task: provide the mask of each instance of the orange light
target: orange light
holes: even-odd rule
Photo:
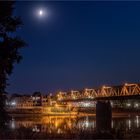
[[[125,87],[126,86],[129,84],[125,83]]]

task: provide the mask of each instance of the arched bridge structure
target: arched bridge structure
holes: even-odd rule
[[[69,92],[61,92],[57,93],[57,99],[60,101],[75,101],[94,100],[92,101],[101,100],[115,100],[132,99],[140,99],[140,83],[127,84],[126,82],[126,84],[118,86],[111,86],[113,87],[107,86],[102,86],[101,88],[95,89],[86,89],[79,91],[75,90],[75,91],[73,90]]]

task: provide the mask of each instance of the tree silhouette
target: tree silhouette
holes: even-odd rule
[[[32,96],[36,96],[41,97],[42,93],[38,91],[37,91],[33,93]]]
[[[6,97],[5,94],[6,93],[5,90],[8,84],[7,85],[7,81],[12,72],[15,63],[19,63],[22,57],[19,51],[23,46],[24,48],[26,44],[25,43],[22,39],[15,34],[18,27],[22,26],[22,22],[20,18],[15,16],[13,16],[14,4],[16,2],[12,1],[0,1],[0,123],[3,123],[3,120],[6,119],[5,102]]]

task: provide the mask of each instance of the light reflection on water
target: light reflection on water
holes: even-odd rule
[[[139,128],[139,116],[136,116],[136,122],[135,120],[137,128]]]
[[[95,117],[85,116],[85,117],[67,116],[44,116],[46,117],[34,118],[14,118],[11,122],[11,128],[13,129],[17,129],[21,127],[32,128],[32,131],[35,132],[41,132],[56,133],[61,134],[65,133],[65,131],[77,129],[84,130],[95,130],[96,128],[96,121]],[[132,117],[116,117],[112,119],[111,127],[114,129],[134,130],[140,128],[140,116],[136,116]]]

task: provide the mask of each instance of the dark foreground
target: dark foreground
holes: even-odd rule
[[[101,128],[98,126],[96,126],[96,120],[95,116],[65,116],[49,116],[39,117],[23,116],[18,117],[14,116],[13,118],[7,126],[7,128],[2,129],[0,135],[0,139],[140,139],[140,116],[135,114],[135,115],[130,114],[124,115],[123,114],[120,116],[113,116],[111,124],[110,123],[111,128],[105,129],[103,127]]]

